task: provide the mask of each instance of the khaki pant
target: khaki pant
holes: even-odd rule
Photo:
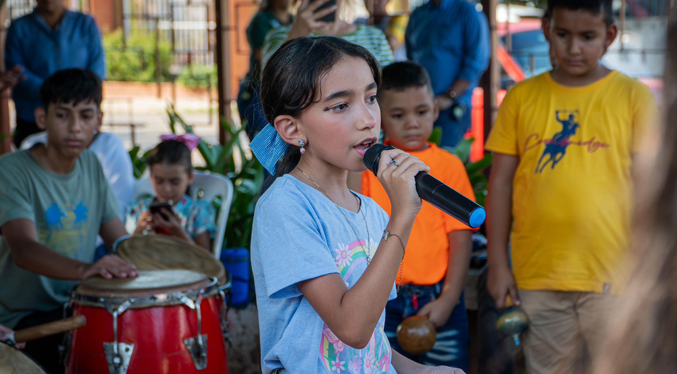
[[[584,292],[536,291],[518,290],[522,307],[530,319],[529,329],[524,335],[523,340],[527,374],[566,374],[573,373],[580,374],[585,372],[585,362],[594,357],[606,337],[605,322],[614,311],[620,297],[612,295]]]

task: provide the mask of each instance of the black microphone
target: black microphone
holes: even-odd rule
[[[416,188],[418,195],[427,202],[472,228],[478,228],[485,220],[486,216],[486,212],[484,208],[427,173],[420,172],[415,176]],[[364,164],[377,176],[381,154],[384,150],[395,149],[394,147],[378,143],[368,148],[364,156]]]

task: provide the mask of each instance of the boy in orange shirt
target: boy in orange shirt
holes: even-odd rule
[[[415,221],[402,265],[401,288],[397,298],[388,302],[386,309],[386,332],[394,349],[423,364],[432,365],[446,365],[460,368],[467,372],[469,339],[468,322],[462,292],[469,264],[472,242],[472,232],[470,228],[424,201],[423,206]],[[382,114],[382,125],[387,137],[387,143],[414,155],[429,165],[434,176],[474,201],[474,194],[463,164],[457,157],[427,142],[439,113],[428,75],[423,66],[410,62],[397,62],[383,69],[382,84],[379,88],[378,99]],[[433,349],[422,356],[414,357],[401,350],[396,338],[396,328],[406,318],[413,315],[426,316],[437,328],[437,341]],[[362,175],[361,193],[375,200],[386,212],[390,213],[391,205],[386,192],[372,173],[365,171]]]

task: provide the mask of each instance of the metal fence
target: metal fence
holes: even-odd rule
[[[123,10],[124,14],[123,27],[126,37],[136,30],[154,33],[159,32],[160,39],[171,44],[175,65],[187,65],[194,64],[211,66],[214,62],[215,28],[216,30],[215,14],[212,0],[123,0]]]
[[[18,18],[26,14],[30,13],[37,4],[35,0],[6,0],[8,9],[8,21]],[[7,27],[9,26],[9,22],[5,22],[5,26]]]

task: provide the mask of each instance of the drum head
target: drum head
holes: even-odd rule
[[[0,343],[0,373],[5,374],[46,374],[46,372],[36,363],[29,357],[16,348],[4,343]]]
[[[164,293],[178,292],[206,287],[210,282],[210,278],[203,274],[187,270],[141,270],[137,278],[121,278],[107,279],[99,277],[90,278],[83,281],[81,285],[76,289],[76,293],[82,295],[102,297],[131,296],[141,296]]]
[[[213,255],[202,248],[195,246],[173,237],[162,235],[142,235],[123,240],[117,247],[117,254],[124,259],[133,264],[140,270],[154,270],[177,269],[189,270],[217,278],[220,285],[225,285],[230,281],[229,276],[220,261],[213,257]]]

